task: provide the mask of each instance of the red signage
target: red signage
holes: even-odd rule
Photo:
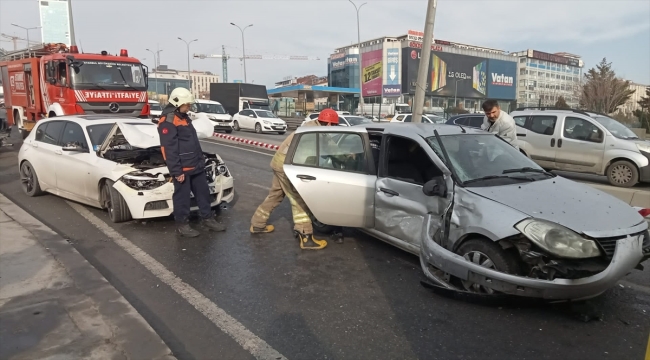
[[[552,62],[560,64],[568,65],[573,66],[579,66],[579,61],[575,59],[572,59],[561,56],[533,50],[532,58],[540,60]]]
[[[413,48],[422,49],[422,43],[420,42],[411,41],[410,43],[409,41],[409,47]],[[431,48],[432,51],[443,51],[443,49],[441,46],[437,45],[432,45]]]

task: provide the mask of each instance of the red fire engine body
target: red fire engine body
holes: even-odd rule
[[[17,125],[25,137],[29,134],[35,123],[42,118],[65,115],[82,114],[90,114],[113,115],[148,118],[150,109],[148,103],[147,88],[148,84],[147,69],[138,59],[129,57],[126,50],[121,50],[119,56],[109,55],[105,50],[100,54],[79,53],[76,46],[67,47],[63,44],[46,44],[41,48],[9,53],[0,62],[0,72],[4,89],[5,104],[9,126]]]

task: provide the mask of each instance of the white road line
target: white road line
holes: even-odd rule
[[[156,260],[93,214],[83,206],[72,202],[66,201],[69,205],[123,249],[164,283],[169,286],[195,308],[210,320],[220,329],[230,336],[257,359],[266,359],[270,360],[287,359],[263,340],[255,335],[236,320],[194,288],[187,284]]]
[[[263,189],[268,190],[270,190],[270,187],[265,186],[256,184],[254,183],[247,183],[247,185]]]
[[[200,140],[200,141],[215,145],[223,146],[232,148],[245,151],[251,152],[268,156],[275,156],[272,154],[270,154],[253,150],[247,149],[241,147],[223,144],[222,142],[216,141]]]

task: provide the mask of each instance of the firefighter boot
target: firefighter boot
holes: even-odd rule
[[[203,219],[201,223],[202,225],[212,231],[218,232],[222,232],[226,230],[226,226],[218,222],[213,218],[209,218],[207,219]]]
[[[255,227],[252,225],[251,224],[250,231],[252,234],[269,233],[274,231],[274,226],[272,225],[266,225],[265,227],[261,228]]]
[[[198,231],[191,228],[189,224],[185,223],[180,225],[179,225],[176,230],[177,234],[183,237],[187,237],[192,238],[197,237],[201,234]]]
[[[304,234],[294,230],[295,237],[299,239],[300,243],[300,248],[304,250],[319,250],[324,248],[328,245],[326,240],[319,240],[314,238],[312,234]]]

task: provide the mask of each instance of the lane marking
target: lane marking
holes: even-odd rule
[[[262,152],[244,148],[236,146],[228,145],[218,141],[202,140],[199,141],[204,142],[214,145],[224,146],[227,147],[240,150],[251,152],[268,156],[270,156],[271,157],[275,155]]]
[[[161,281],[169,286],[179,295],[218,327],[232,338],[257,359],[272,360],[287,359],[263,340],[255,335],[244,326],[205,296],[191,286],[187,284],[148,254],[112,228],[81,205],[72,202],[66,201],[72,208],[85,218],[147,269]]]
[[[247,183],[247,185],[259,188],[266,190],[270,190],[270,187],[265,186],[256,184],[254,183]]]

